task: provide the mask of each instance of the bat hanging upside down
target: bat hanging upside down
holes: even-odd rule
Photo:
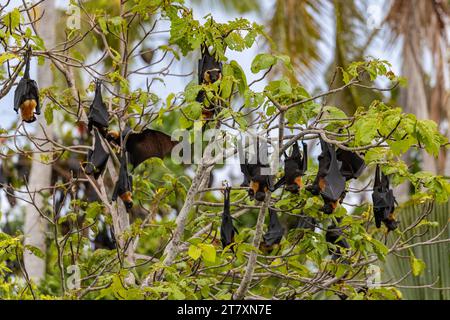
[[[373,203],[373,208],[375,219],[376,227],[380,229],[382,221],[386,227],[388,232],[395,230],[398,226],[399,222],[395,218],[394,212],[395,208],[395,198],[393,194],[393,190],[389,186],[389,178],[385,175],[381,171],[377,164],[375,176],[374,190],[372,195]]]
[[[322,149],[322,153],[318,156],[319,162],[319,167],[317,175],[313,184],[305,188],[314,195],[321,195],[324,202],[324,205],[322,211],[327,214],[331,214],[343,200],[345,196],[346,179],[341,173],[339,164],[336,157],[336,152],[333,146],[320,139]]]
[[[112,198],[113,201],[116,201],[118,197],[122,200],[127,210],[131,209],[133,205],[132,194],[132,176],[128,172],[128,164],[127,155],[124,151],[120,163],[119,177],[116,183]]]
[[[15,91],[14,98],[14,110],[18,113],[20,108],[21,117],[24,122],[31,123],[36,120],[35,114],[39,115],[40,113],[39,91],[38,90],[37,84],[34,80],[30,79],[29,71],[30,65],[30,51],[28,51],[25,57],[26,62],[26,66],[24,76],[19,82]]]
[[[257,150],[256,161],[252,161],[249,164],[246,156],[244,156],[244,162],[241,166],[241,171],[244,176],[244,180],[241,186],[244,187],[250,187],[248,193],[249,197],[258,201],[264,201],[265,197],[267,191],[274,191],[273,181],[273,177],[265,172],[263,171],[269,171],[270,169],[269,165],[261,163],[259,156],[259,144],[258,142]],[[267,147],[266,143],[263,148],[262,154],[268,154]]]
[[[222,63],[216,59],[213,55],[210,54],[208,48],[203,44],[201,48],[202,52],[202,58],[198,62],[198,84],[210,84],[214,83],[222,78]],[[218,106],[210,101],[208,106],[206,106],[206,93],[204,90],[200,90],[197,96],[196,101],[203,104],[202,117],[203,120],[212,120],[212,119],[218,110]]]
[[[297,194],[303,186],[302,177],[307,169],[307,147],[305,143],[303,143],[303,156],[300,152],[298,143],[296,141],[293,146],[292,155],[288,157],[285,153],[284,170],[284,176],[274,185],[274,190],[277,190],[281,185],[286,185],[286,190],[292,193]]]
[[[222,215],[222,219],[221,223],[220,232],[222,247],[225,248],[234,242],[234,237],[235,233],[238,233],[237,229],[234,227],[231,214],[230,213],[230,195],[231,187],[226,187],[224,193],[224,207]],[[230,248],[234,253],[234,245]]]

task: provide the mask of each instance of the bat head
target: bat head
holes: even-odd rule
[[[250,188],[248,193],[250,197],[255,199],[258,201],[264,201],[266,194],[266,193],[270,188],[271,181],[271,177],[267,175],[263,175],[259,173],[256,174],[250,178]]]
[[[222,77],[222,72],[220,69],[216,68],[208,70],[205,71],[203,76],[204,80],[204,82],[209,83],[207,84],[213,83],[221,79]]]
[[[199,73],[199,84],[203,83],[208,84],[214,83],[222,78],[222,63],[209,53],[208,47],[202,46],[202,57],[199,61],[198,71]]]
[[[124,204],[127,210],[130,210],[133,206],[132,195],[131,191],[126,191],[126,192],[120,195],[120,197]]]

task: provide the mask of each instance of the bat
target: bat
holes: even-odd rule
[[[97,79],[96,84],[94,99],[90,107],[88,118],[88,127],[89,133],[95,126],[100,132],[103,136],[106,132],[106,128],[108,127],[109,119],[109,114],[105,104],[102,99],[101,86],[101,81]]]
[[[133,205],[132,194],[132,176],[128,172],[128,166],[127,153],[124,151],[121,159],[120,164],[119,176],[115,186],[112,198],[113,201],[116,201],[119,196],[122,201],[127,209],[127,211],[131,209]]]
[[[244,176],[244,181],[242,186],[249,186],[248,194],[251,199],[255,199],[258,201],[264,201],[266,192],[274,189],[273,182],[273,177],[262,172],[269,170],[269,164],[262,164],[259,158],[260,149],[259,142],[257,142],[257,150],[256,161],[253,160],[252,163],[248,163],[248,160],[246,156],[244,156],[244,164],[241,164],[241,171]],[[267,145],[264,145],[264,150],[262,153],[267,155]]]
[[[342,202],[345,195],[346,180],[341,173],[339,164],[337,160],[335,148],[321,139],[320,140],[322,151],[318,158],[319,162],[319,169],[313,185],[306,188],[309,191],[314,195],[320,194],[324,202],[322,210],[325,214],[331,214],[336,208],[339,202]]]
[[[278,218],[276,211],[269,208],[269,224],[267,232],[263,236],[263,240],[260,245],[261,251],[268,253],[272,251],[274,247],[279,245],[284,234],[285,230],[281,224]]]
[[[315,229],[316,221],[313,217],[307,216],[306,216],[302,214],[302,216],[299,216],[297,220],[298,221],[297,224],[296,228],[303,229],[308,229],[312,231],[316,230]]]
[[[101,136],[98,131],[99,130],[94,130],[94,149],[88,150],[87,163],[85,166],[85,173],[88,175],[94,175],[96,180],[101,175],[105,168],[109,157],[109,153],[103,146],[101,140]]]
[[[170,136],[157,130],[147,129],[137,133],[132,131],[128,126],[122,133],[122,141],[125,141],[125,148],[129,156],[129,160],[134,168],[149,158],[154,157],[164,158],[166,155],[170,154],[174,146],[179,143],[176,141],[172,141]],[[119,145],[121,145],[119,133],[111,130],[107,135],[107,139]]]
[[[394,213],[395,209],[395,204],[396,200],[393,194],[393,190],[389,188],[389,178],[385,175],[381,171],[378,165],[377,165],[376,169],[374,186],[374,190],[372,194],[373,205],[373,209],[375,218],[376,227],[380,229],[382,221],[386,227],[388,231],[394,231],[398,226],[399,222],[396,221]]]
[[[215,57],[211,55],[209,51],[207,46],[203,45],[201,47],[202,58],[198,60],[198,84],[211,84],[221,79],[222,77],[222,62],[218,61]],[[211,120],[215,114],[217,110],[218,106],[210,102],[210,106],[205,106],[206,93],[204,90],[200,90],[196,98],[196,101],[203,104],[204,106],[202,113],[202,119],[207,120]]]
[[[347,249],[350,247],[347,241],[343,236],[344,234],[341,228],[332,223],[327,229],[327,231],[325,237],[327,242],[337,246],[336,247],[335,249],[329,248],[328,250],[330,255],[331,253],[332,257],[332,261],[338,259],[341,255],[341,248],[345,248]]]
[[[116,241],[114,237],[113,233],[111,229],[105,226],[104,226],[98,233],[93,242],[94,248],[94,250],[101,249],[112,250],[116,249]]]
[[[224,207],[222,215],[222,219],[221,223],[220,232],[222,247],[224,248],[228,246],[234,242],[234,237],[235,233],[238,233],[237,229],[234,227],[232,219],[230,212],[230,187],[226,187],[224,194]],[[230,248],[234,253],[233,247]]]
[[[33,123],[36,119],[36,115],[40,115],[40,109],[39,92],[37,84],[35,80],[30,79],[29,71],[30,67],[30,55],[32,51],[28,50],[25,56],[26,65],[24,75],[18,84],[14,94],[14,109],[16,113],[20,110],[22,120],[27,123]]]
[[[303,151],[303,156],[300,152],[299,146],[296,140],[293,146],[291,156],[288,157],[285,153],[284,170],[284,175],[274,186],[274,190],[278,189],[281,185],[286,185],[286,190],[292,193],[297,194],[303,186],[302,177],[307,169],[307,145],[304,143],[302,143]]]
[[[342,175],[346,178],[347,181],[351,179],[357,179],[362,173],[366,167],[364,160],[360,157],[357,153],[341,149],[338,149],[336,153],[337,160],[341,161],[342,165],[340,170]]]

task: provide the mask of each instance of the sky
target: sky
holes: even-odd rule
[[[239,14],[235,12],[226,12],[217,0],[211,0],[212,6],[204,6],[194,5],[194,17],[200,20],[211,11],[216,21],[223,22],[234,19],[241,16],[251,21],[264,24],[264,18],[268,19],[271,17],[253,13]],[[259,74],[255,75],[250,72],[250,66],[253,59],[256,54],[267,49],[262,42],[257,42],[253,47],[243,52],[237,52],[228,50],[226,55],[231,60],[235,60],[239,62],[245,71],[249,82],[261,76]],[[165,77],[166,82],[165,85],[158,82],[154,88],[155,92],[164,99],[172,92],[182,92],[188,81],[183,77]],[[12,121],[16,121],[18,116],[12,109],[13,97],[14,93],[12,89],[9,94],[2,99],[2,115],[0,118],[0,127],[9,126]],[[378,58],[387,59],[393,63],[394,72],[399,72],[398,54],[398,50],[394,49],[389,51],[375,42],[370,48],[369,53],[373,56]],[[191,54],[173,65],[173,73],[184,74],[195,72],[196,64],[196,58]],[[382,16],[384,0],[375,0],[373,6],[369,7],[368,18],[368,22],[376,26],[377,22],[381,21]],[[323,54],[324,63],[323,70],[329,62],[332,57],[329,43],[332,43],[331,39],[325,43],[321,43],[320,48]],[[262,12],[271,12],[275,2],[274,0],[261,1],[263,7]],[[152,39],[151,46],[156,46],[165,42],[165,35],[156,39]],[[144,86],[146,81],[145,77],[140,77],[140,79],[133,82],[136,88]],[[66,8],[70,0],[56,0],[56,5],[61,8]],[[31,73],[32,77],[37,77],[36,60],[32,64]],[[254,86],[254,90],[260,90],[267,84],[264,80]],[[10,8],[21,4],[21,0],[12,0]],[[303,85],[308,89],[312,89],[317,83],[312,84],[304,83]],[[159,30],[166,30],[169,24],[160,24]],[[325,19],[324,24],[332,26],[333,22],[331,19]],[[325,88],[325,84],[321,78],[318,83]],[[187,58],[190,63],[185,63]],[[92,60],[96,59],[93,55]]]

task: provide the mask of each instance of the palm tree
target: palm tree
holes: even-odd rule
[[[394,0],[391,5],[386,21],[393,31],[393,41],[402,41],[402,72],[409,82],[408,88],[403,90],[399,102],[407,111],[416,114],[419,118],[426,119],[430,118],[440,125],[444,124],[443,119],[450,120],[448,93],[449,87],[445,85],[445,77],[449,70],[445,55],[449,48],[449,44],[446,35],[446,27],[448,27],[449,9],[448,3],[440,0],[423,1],[417,0]],[[433,158],[423,153],[422,168],[427,171],[438,172],[450,172],[450,163],[446,166],[445,158],[450,156],[443,152],[439,163]],[[424,56],[427,52],[431,55],[431,69],[427,74],[425,70],[425,61]]]

